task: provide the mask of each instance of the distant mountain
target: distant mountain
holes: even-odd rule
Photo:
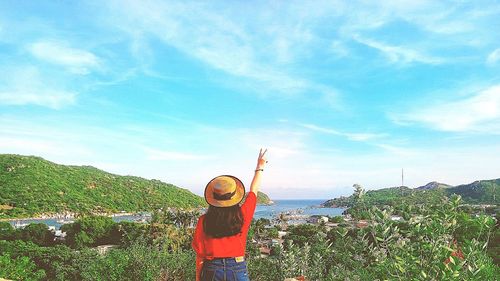
[[[375,190],[370,190],[365,193],[364,198],[365,202],[369,204],[382,205],[387,205],[402,197],[411,195],[415,191],[405,186],[400,187],[394,187],[386,188]],[[351,207],[354,203],[354,198],[352,195],[347,197],[342,196],[342,197],[331,199],[321,204],[322,206],[327,207],[335,207],[344,208]]]
[[[451,186],[443,183],[439,183],[435,181],[434,181],[422,186],[418,187],[415,189],[422,190],[426,190],[442,188],[448,188],[453,186]]]
[[[121,176],[109,173],[90,166],[71,166],[55,164],[39,157],[4,154],[0,154],[0,218],[29,217],[44,214],[52,214],[64,211],[89,213],[102,212],[117,212],[124,211],[128,212],[145,211],[163,207],[196,207],[205,205],[203,198],[192,193],[188,190],[157,180],[150,180],[133,176]]]
[[[469,184],[465,184],[452,187],[446,190],[448,194],[453,194],[453,193],[461,195],[463,199],[467,202],[479,204],[500,204],[500,179],[494,179],[492,180],[480,180]]]
[[[266,205],[271,205],[275,203],[269,198],[269,196],[264,193],[260,191],[259,190],[257,197],[257,204]]]
[[[436,182],[431,182],[425,185],[413,189],[406,187],[393,187],[367,191],[364,196],[364,200],[367,204],[380,205],[391,205],[400,204],[403,202],[411,204],[429,203],[433,202],[437,204],[442,196],[450,196],[454,194],[460,195],[464,203],[477,204],[500,204],[500,179],[494,179],[492,180],[486,180],[476,181],[470,184],[454,186]],[[341,207],[346,208],[351,207],[354,203],[354,199],[352,195],[347,197],[343,196],[328,200],[321,205],[327,207]]]
[[[257,195],[257,205],[271,205],[275,203],[269,198],[269,196],[264,193],[260,191],[259,191]],[[244,201],[248,195],[248,191],[245,195],[245,198],[242,200]]]

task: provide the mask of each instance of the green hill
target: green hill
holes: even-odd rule
[[[69,166],[56,164],[39,157],[4,154],[0,154],[0,218],[29,217],[44,214],[52,214],[67,211],[81,213],[110,212],[118,212],[123,211],[130,212],[145,211],[165,206],[172,207],[196,207],[205,205],[203,198],[196,195],[187,190],[156,180],[149,180],[132,176],[121,176],[109,173],[90,166]]]
[[[274,203],[269,197],[268,195],[260,191],[259,190],[257,197],[257,204],[266,205],[270,205]]]
[[[449,196],[456,194],[461,196],[464,203],[475,204],[491,204],[498,205],[500,196],[500,179],[486,180],[476,181],[470,184],[452,186],[436,182],[432,182],[426,185],[412,189],[404,186],[400,187],[393,187],[367,191],[363,198],[366,203],[370,205],[394,205],[404,203],[412,204],[431,203],[438,203],[442,196]],[[331,199],[323,203],[322,206],[327,207],[351,207],[355,201],[353,195],[346,197],[342,197]]]
[[[418,187],[415,189],[425,190],[441,188],[447,188],[452,187],[452,186],[445,184],[434,181],[435,182],[431,182],[423,186]]]
[[[453,193],[461,195],[463,199],[467,202],[474,204],[500,204],[500,179],[494,179],[492,180],[483,180],[472,182],[474,183],[460,185],[450,188],[446,190],[449,195]]]
[[[269,198],[269,196],[264,193],[260,191],[259,191],[257,195],[257,205],[271,205],[275,203]],[[248,192],[244,196],[243,203],[244,201],[248,195]]]

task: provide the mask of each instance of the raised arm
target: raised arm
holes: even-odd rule
[[[260,149],[259,155],[255,172],[250,188],[250,191],[255,193],[255,195],[257,195],[260,188],[261,175],[267,162],[265,155],[267,151],[267,149],[264,150]]]

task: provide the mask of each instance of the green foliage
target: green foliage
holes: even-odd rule
[[[80,253],[78,253],[63,245],[58,245],[50,247],[45,247],[39,246],[30,241],[26,242],[20,240],[14,241],[8,241],[0,240],[0,255],[7,254],[14,258],[26,257],[33,261],[37,268],[38,269],[45,271],[47,281],[48,280],[78,280],[80,269],[75,262],[80,260],[84,256]],[[94,257],[92,257],[81,263],[85,264]]]
[[[500,270],[491,257],[498,252],[498,223],[490,216],[469,214],[459,207],[461,203],[460,196],[442,197],[437,204],[425,204],[402,207],[380,207],[365,205],[366,201],[357,200],[358,208],[363,211],[360,215],[367,218],[368,226],[358,229],[344,222],[344,226],[328,229],[324,226],[305,224],[288,226],[284,244],[273,246],[270,257],[261,258],[256,244],[250,242],[254,238],[269,239],[277,229],[269,226],[270,221],[266,219],[253,220],[248,234],[247,255],[250,277],[254,281],[280,280],[301,275],[312,280],[499,280]],[[77,250],[61,245],[43,247],[32,242],[0,240],[0,265],[5,264],[9,268],[27,268],[31,272],[42,272],[38,280],[194,280],[195,270],[195,255],[190,246],[194,224],[200,213],[190,211],[165,210],[154,213],[150,225],[127,222],[115,223],[107,217],[93,217],[81,218],[71,225],[65,226]],[[112,241],[121,246],[101,254],[88,247]],[[394,221],[390,218],[396,212],[405,219]],[[6,234],[13,230],[5,225],[0,225]],[[77,236],[82,236],[80,245],[77,241]],[[354,220],[361,218],[354,216]]]
[[[488,255],[493,258],[493,262],[498,266],[500,266],[500,221],[497,214],[496,223],[491,232],[491,236],[489,242],[487,250]]]
[[[47,225],[42,223],[32,223],[17,231],[16,230],[18,239],[25,241],[31,241],[38,245],[45,246],[49,246],[54,244],[55,236],[53,232],[49,230]]]
[[[299,246],[303,246],[307,243],[311,243],[311,241],[318,241],[320,233],[317,226],[308,224],[302,224],[298,225],[294,225],[290,226],[287,230],[287,234],[284,238],[291,241],[295,244]]]
[[[158,243],[154,245],[149,245],[148,240],[143,238],[138,238],[134,243],[127,247],[111,250],[104,255],[99,255],[94,249],[84,248],[78,251],[73,250],[63,245],[59,245],[51,247],[41,247],[31,242],[17,241],[0,241],[0,265],[4,264],[8,273],[14,268],[31,272],[46,272],[46,278],[30,279],[19,278],[19,280],[141,280],[170,280],[174,281],[189,280],[194,280],[195,269],[194,271],[195,253],[182,247],[177,251],[171,251],[168,246]],[[16,258],[16,260],[8,259],[3,256]],[[13,275],[9,273],[0,277]],[[30,264],[25,261],[32,261]],[[1,266],[0,272],[3,272]]]
[[[465,202],[473,204],[500,204],[500,179],[496,179],[494,180],[486,180],[476,181],[470,184],[461,185],[447,189],[445,190],[449,194],[456,194],[461,195]]]
[[[147,235],[149,231],[149,226],[145,224],[131,222],[125,221],[121,221],[123,222],[118,223],[117,228],[120,235],[120,244],[125,247],[132,245],[136,241],[146,240]]]
[[[201,213],[197,210],[192,211],[172,210],[165,209],[161,212],[155,212],[152,217],[151,223],[149,225],[149,233],[148,237],[150,238],[152,244],[162,249],[174,252],[180,252],[184,250],[191,250],[191,245],[192,235],[194,231],[193,227],[194,227]]]
[[[282,276],[280,270],[280,264],[275,260],[277,259],[273,257],[265,258],[261,258],[254,256],[249,259],[247,263],[249,274],[250,280],[255,281],[269,281],[284,280],[279,278]]]
[[[341,197],[332,199],[321,204],[326,207],[353,207],[357,201],[357,197],[361,197],[356,194],[361,193],[362,201],[369,206],[375,205],[378,206],[403,206],[423,204],[438,204],[443,196],[450,197],[455,194],[462,196],[463,202],[471,204],[500,204],[500,179],[495,180],[484,180],[465,185],[460,185],[455,187],[451,187],[443,184],[435,184],[431,186],[433,188],[418,188],[412,189],[405,186],[386,188],[364,192],[364,190],[357,192],[355,191],[353,195],[346,197]]]
[[[105,212],[114,213],[122,211],[134,212],[158,209],[165,206],[190,208],[204,206],[205,203],[203,199],[187,190],[156,180],[147,180],[139,177],[114,175],[89,166],[68,166],[55,164],[38,157],[0,154],[0,187],[2,191],[0,195],[0,218],[32,217],[42,214],[53,214],[68,211],[80,213],[88,213]]]
[[[14,229],[9,222],[0,222],[0,240],[17,240],[30,241],[42,246],[49,246],[54,244],[55,235],[48,227],[46,224],[40,223],[32,223],[21,229]]]
[[[265,218],[260,218],[257,220],[252,220],[251,227],[254,233],[256,238],[269,237],[268,235],[267,237],[266,226],[270,226],[270,220]]]
[[[42,280],[45,276],[45,272],[42,270],[37,270],[35,264],[27,257],[20,257],[16,259],[12,259],[8,254],[3,254],[5,255],[0,255],[0,278],[3,278],[13,280],[23,280],[27,281],[36,280]]]
[[[374,207],[367,210],[370,222],[368,227],[359,229],[333,228],[324,235],[324,228],[315,225],[292,227],[283,247],[278,247],[273,256],[264,261],[260,261],[256,258],[250,259],[252,280],[278,280],[303,275],[309,280],[497,280],[500,275],[499,269],[487,254],[486,249],[493,225],[491,217],[481,216],[467,216],[457,211],[461,198],[453,197],[433,206],[422,206],[412,210],[407,221],[391,221],[392,210],[389,208],[384,210]],[[265,277],[257,272],[269,272]],[[475,232],[464,236],[463,232]]]
[[[81,274],[81,280],[159,280],[173,281],[194,280],[195,272],[194,263],[195,265],[195,256],[193,252],[187,251],[173,253],[168,251],[163,251],[139,241],[125,249],[120,249],[112,250],[107,254],[98,258],[94,261],[90,262],[83,270]]]
[[[90,216],[88,217],[84,217],[79,219],[73,223],[63,225],[60,229],[66,233],[66,242],[70,247],[80,249],[86,247],[108,244],[120,244],[121,237],[117,225],[110,217],[96,216]]]
[[[152,219],[151,223],[157,223],[174,225],[174,226],[182,228],[191,227],[195,225],[198,220],[198,217],[201,215],[200,210],[195,209],[195,210],[174,209],[167,208],[169,209],[163,209],[159,211],[155,210],[152,215]]]
[[[12,225],[8,222],[0,222],[0,240],[14,240],[15,238],[16,232]]]
[[[342,216],[336,216],[330,217],[329,215],[328,219],[329,217],[329,222],[335,223],[339,223],[344,222],[344,217]]]

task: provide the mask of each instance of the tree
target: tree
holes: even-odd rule
[[[16,230],[15,230],[9,222],[0,222],[0,240],[11,240],[15,239]]]
[[[294,244],[299,246],[303,246],[307,243],[311,244],[317,242],[317,235],[319,231],[319,227],[309,224],[303,224],[299,225],[295,225],[291,226],[287,229],[288,233],[285,237],[286,240],[291,240]]]
[[[353,194],[355,199],[355,203],[362,203],[364,200],[365,191],[363,187],[362,186],[358,184],[354,184],[353,186],[354,190],[354,194]]]
[[[0,255],[0,278],[3,278],[15,280],[24,280],[28,281],[33,280],[41,280],[45,278],[45,271],[37,269],[35,264],[27,257],[21,257],[13,259],[7,254],[3,254],[5,255]]]
[[[43,223],[31,223],[19,231],[19,238],[24,241],[31,241],[41,246],[49,246],[54,244],[55,236],[54,232],[48,229],[47,225]]]
[[[260,238],[265,229],[265,225],[266,226],[270,225],[270,220],[265,218],[260,218],[254,222],[254,226],[255,234],[256,234],[258,238]]]
[[[132,244],[136,241],[138,240],[142,240],[146,239],[146,236],[148,229],[147,225],[133,222],[123,221],[118,224],[118,230],[120,234],[121,238],[120,239],[120,243],[122,246],[126,246],[126,247]]]
[[[94,246],[106,244],[119,244],[120,242],[121,236],[118,230],[117,224],[109,217],[97,216],[90,216],[81,218],[71,224],[62,225],[61,230],[66,232],[66,243],[70,246],[74,248],[80,249],[84,247]]]
[[[282,230],[287,228],[287,223],[288,219],[284,213],[281,213],[275,218],[275,222],[279,225]]]
[[[354,216],[353,217],[360,219],[365,219],[369,217],[366,206],[365,197],[365,192],[364,188],[360,185],[358,184],[354,184],[353,186],[354,190],[353,197],[354,201],[353,206],[347,212]]]

